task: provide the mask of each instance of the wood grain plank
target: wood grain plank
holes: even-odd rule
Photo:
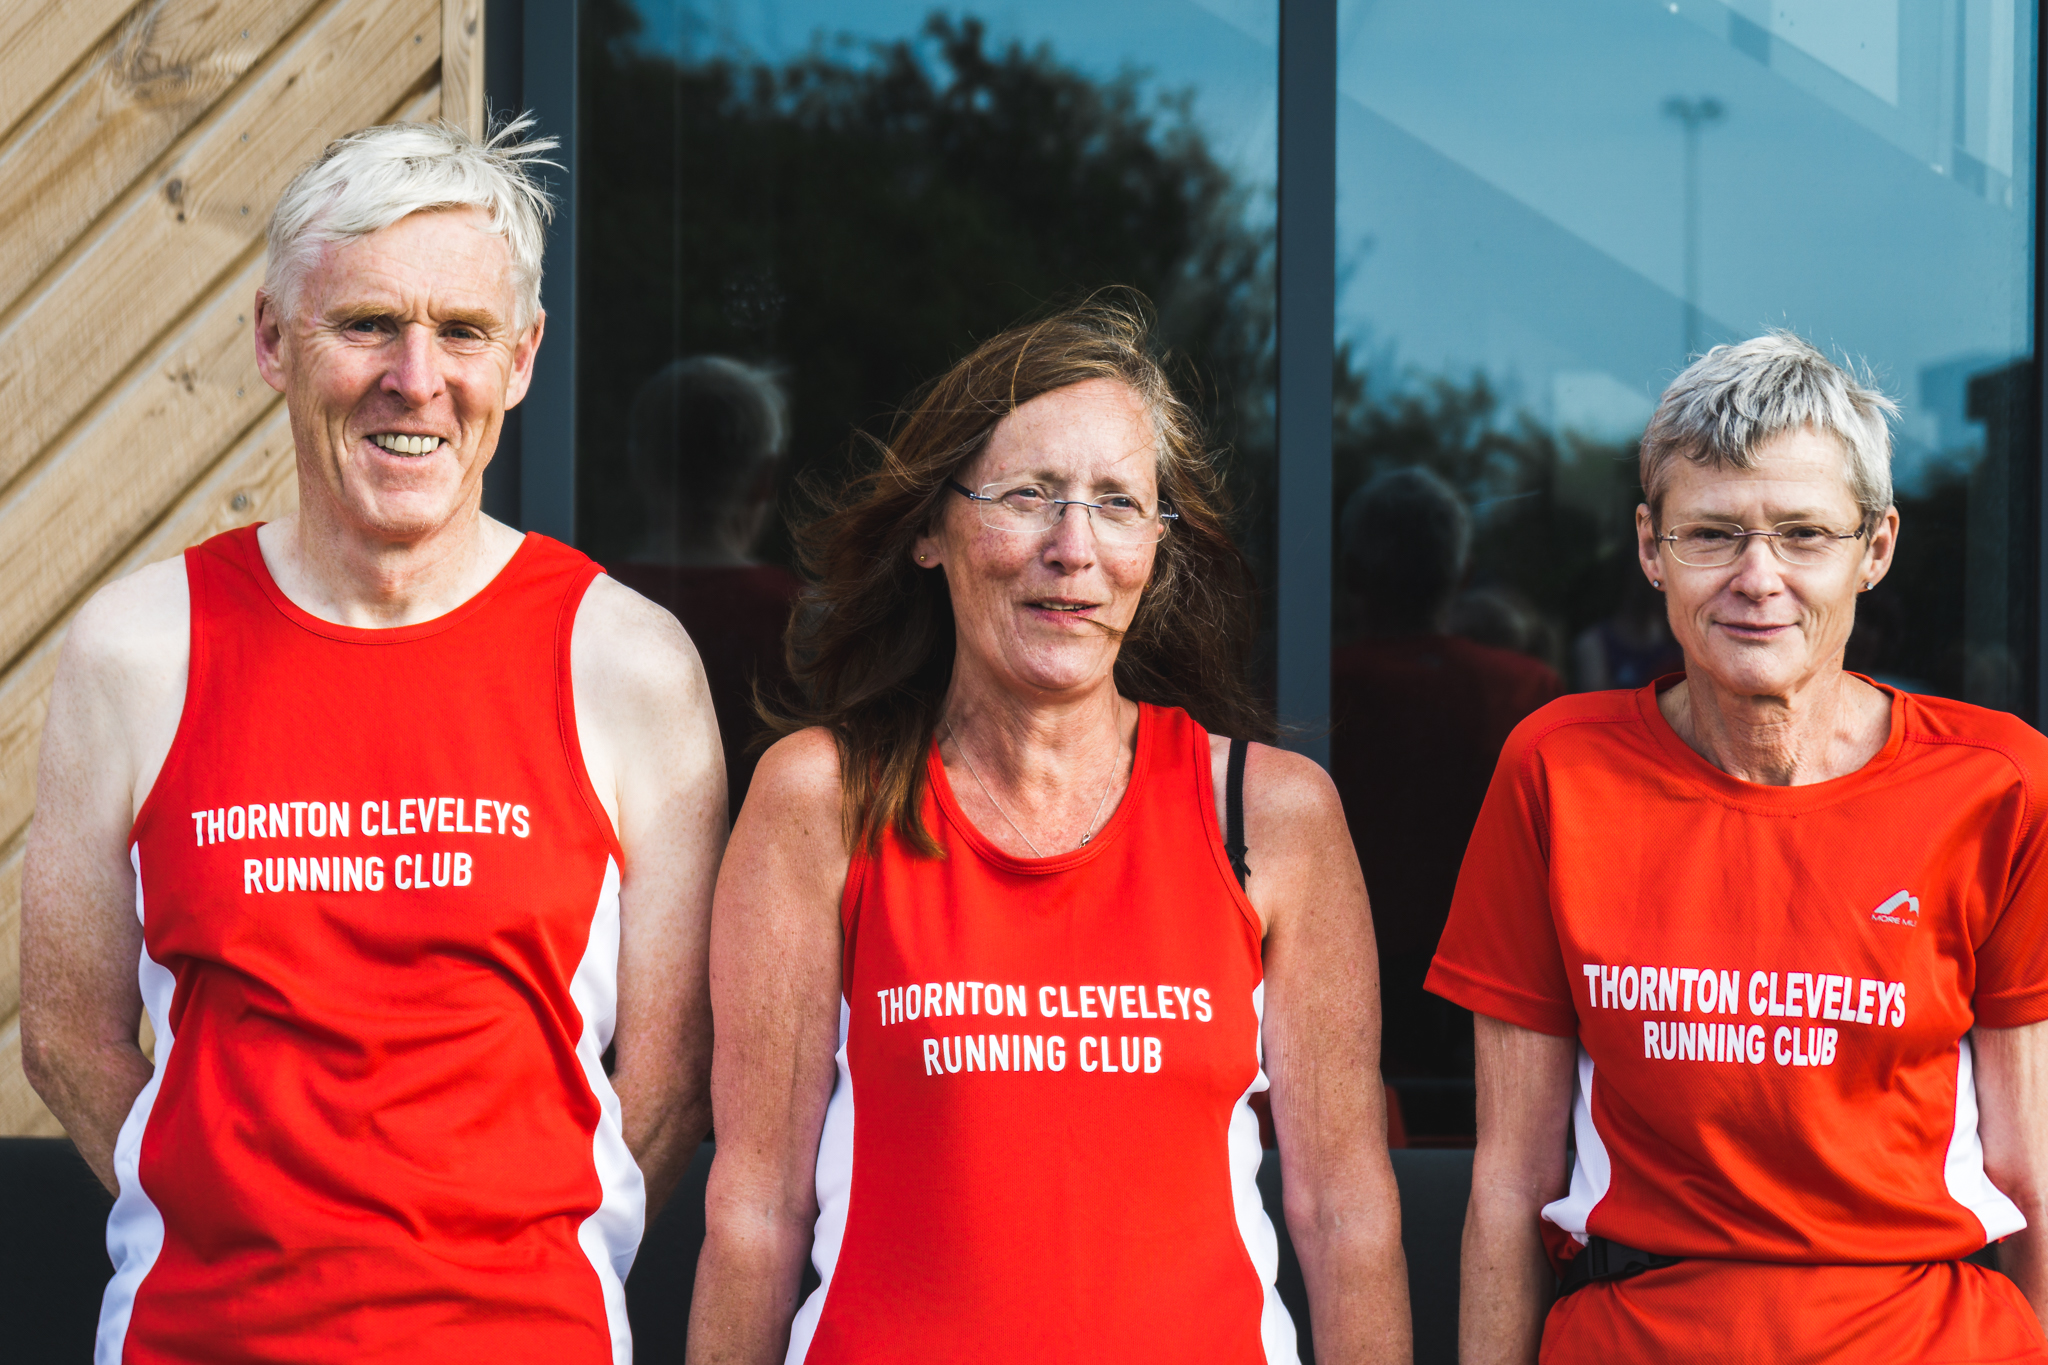
[[[0,1136],[30,1136],[57,1137],[65,1135],[63,1128],[30,1087],[22,1070],[20,1056],[19,1019],[9,1018],[0,1029]]]
[[[38,103],[53,83],[58,81],[132,9],[146,10],[159,0],[146,0],[139,6],[132,0],[18,0],[0,7],[0,131],[9,130]]]
[[[296,511],[295,461],[287,413],[280,399],[258,425],[182,496],[166,516],[109,568],[92,587],[173,555],[222,531],[254,521],[277,519]],[[73,613],[69,610],[0,681],[0,832],[11,838],[26,824],[33,806],[35,761],[64,625]]]
[[[479,138],[485,135],[487,115],[484,90],[485,20],[483,0],[443,0],[441,75],[442,97],[441,116]]]
[[[318,153],[331,136],[375,122],[435,74],[439,58],[440,0],[336,0],[188,133],[12,311],[0,328],[0,407],[11,419],[0,427],[0,485],[10,482],[77,418],[111,377],[123,372],[258,240],[276,195],[295,170]]]
[[[92,421],[75,430],[63,448],[0,496],[0,581],[10,586],[0,601],[0,659],[12,659],[114,562],[219,455],[234,436],[257,420],[279,397],[263,382],[254,364],[250,317],[263,266],[261,254],[252,250],[235,273],[100,405]]]
[[[196,122],[313,8],[315,0],[157,0],[134,11],[18,126],[0,150],[0,309],[19,297],[184,132]]]

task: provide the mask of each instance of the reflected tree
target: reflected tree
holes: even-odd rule
[[[1050,48],[992,44],[980,19],[933,14],[914,37],[892,42],[839,40],[779,66],[722,56],[690,61],[643,45],[638,16],[619,0],[585,4],[582,283],[585,311],[579,417],[580,536],[600,556],[629,554],[641,526],[621,455],[625,415],[636,387],[675,355],[719,353],[778,367],[792,396],[792,477],[831,472],[855,452],[854,430],[882,432],[896,403],[979,341],[1029,312],[1107,285],[1132,287],[1148,297],[1219,442],[1234,449],[1233,483],[1256,554],[1271,543],[1257,528],[1272,476],[1272,238],[1249,195],[1214,158],[1191,116],[1190,95],[1152,92],[1142,72],[1097,80],[1061,62]],[[788,543],[771,532],[761,552],[785,559]]]

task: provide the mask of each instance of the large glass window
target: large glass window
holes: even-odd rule
[[[1131,287],[1148,296],[1220,443],[1233,450],[1233,478],[1255,560],[1271,560],[1273,239],[1277,93],[1275,0],[1074,0],[942,9],[890,0],[586,0],[582,8],[578,542],[620,578],[675,609],[703,652],[720,712],[737,801],[751,768],[751,683],[775,685],[795,566],[788,527],[808,480],[832,481],[914,387],[1023,314],[1107,285]]]
[[[2030,410],[2035,8],[2019,0],[1346,0],[1340,9],[1338,534],[1333,759],[1372,887],[1384,955],[1389,1073],[1449,1080],[1470,1075],[1470,1023],[1419,988],[1487,776],[1508,727],[1556,691],[1637,685],[1680,662],[1633,557],[1637,440],[1662,388],[1703,348],[1783,326],[1862,364],[1900,405],[1895,470],[1903,526],[1895,573],[1861,603],[1849,664],[1889,682],[2032,715],[2036,690],[2038,433]],[[1469,1125],[1469,1096],[1417,1082],[1402,1091],[1412,1131]],[[1456,503],[1472,526],[1469,553],[1458,552]]]

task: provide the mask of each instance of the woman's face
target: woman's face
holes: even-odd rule
[[[926,570],[944,566],[955,616],[961,668],[984,671],[1003,687],[1048,698],[1085,689],[1109,675],[1119,646],[1103,628],[1128,629],[1156,561],[1157,545],[1099,540],[1093,514],[1080,506],[1064,508],[1056,526],[1027,534],[984,525],[979,505],[948,490],[937,523],[912,549]],[[1115,494],[1133,495],[1149,508],[1157,505],[1158,439],[1149,413],[1134,391],[1114,380],[1091,380],[1044,394],[1017,408],[997,425],[980,455],[955,475],[956,482],[979,493],[988,484],[1040,483],[1055,498],[1100,502]]]
[[[1646,576],[1662,582],[1673,634],[1684,649],[1689,668],[1735,696],[1786,696],[1839,667],[1854,622],[1855,598],[1889,570],[1899,522],[1896,510],[1889,508],[1866,539],[1838,541],[1838,552],[1818,565],[1787,564],[1760,536],[1746,539],[1734,563],[1713,569],[1680,564],[1671,546],[1654,537],[1690,522],[1727,522],[1755,531],[1794,521],[1850,533],[1860,528],[1862,517],[1848,482],[1845,455],[1836,439],[1803,428],[1782,433],[1758,448],[1755,469],[1705,467],[1678,459],[1663,501],[1661,526],[1652,528],[1647,507],[1638,508],[1639,557]]]

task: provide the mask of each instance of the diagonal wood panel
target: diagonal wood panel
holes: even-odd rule
[[[0,133],[9,130],[42,99],[49,86],[63,77],[131,8],[147,11],[159,0],[146,0],[139,6],[132,0],[16,0],[0,7]]]
[[[13,302],[184,132],[194,124],[313,7],[314,0],[160,0],[133,11],[15,130],[0,151],[0,265],[0,309]]]
[[[0,483],[11,481],[80,414],[111,375],[121,373],[258,239],[275,196],[292,173],[317,153],[333,133],[370,124],[434,75],[439,61],[440,0],[337,0],[282,47],[184,138],[0,325],[0,409],[11,416],[0,428]]]

